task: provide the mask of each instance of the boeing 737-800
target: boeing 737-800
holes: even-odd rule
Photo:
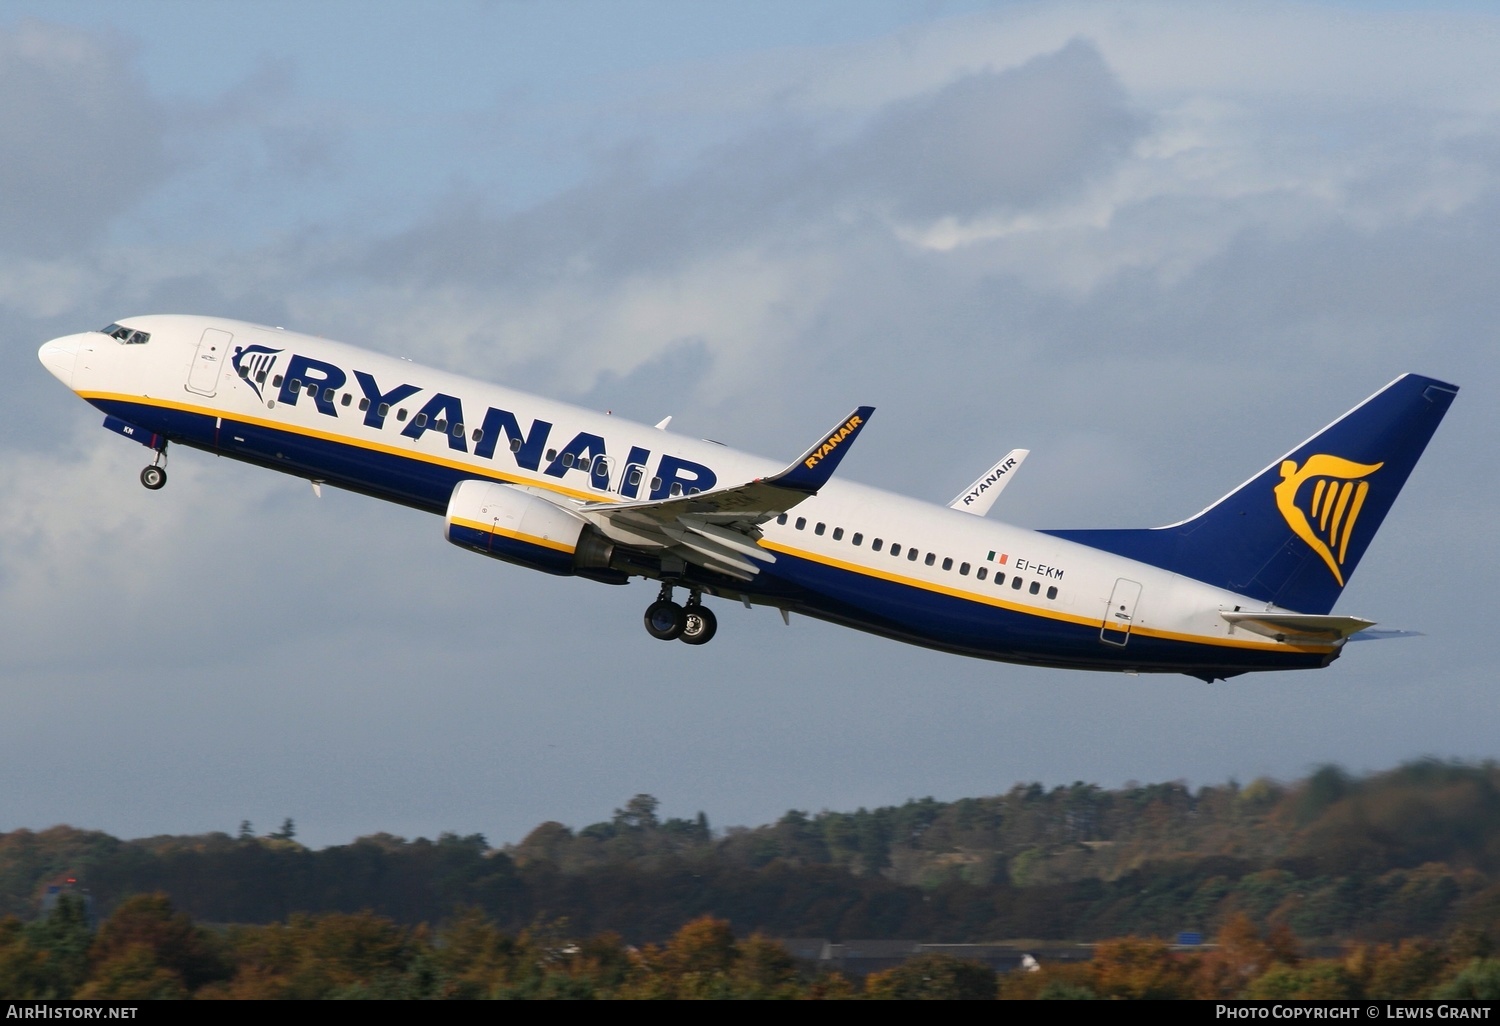
[[[983,516],[1027,451],[1016,449],[945,507],[834,479],[835,471],[871,418],[871,407],[858,407],[787,465],[619,418],[566,405],[316,337],[237,321],[191,316],[140,316],[43,344],[38,356],[50,372],[105,415],[104,425],[155,451],[140,480],[161,489],[170,442],[443,515],[449,541],[470,551],[545,572],[622,585],[639,576],[659,583],[660,593],[645,611],[646,630],[656,638],[703,645],[717,629],[705,595],[772,607],[967,656],[1046,666],[1136,672],[1181,672],[1210,681],[1250,671],[1326,667],[1351,637],[1371,637],[1373,621],[1330,611],[1458,390],[1455,386],[1410,373],[1402,376],[1196,516],[1167,527],[1137,530],[1024,530]]]

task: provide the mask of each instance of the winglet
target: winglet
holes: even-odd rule
[[[1030,450],[1014,448],[949,503],[950,508],[982,517],[986,515],[1001,492],[1011,480],[1013,474],[1029,454]]]
[[[863,428],[874,411],[873,406],[861,406],[851,413],[785,470],[766,480],[766,484],[812,494],[817,492],[831,477],[856,436]]]

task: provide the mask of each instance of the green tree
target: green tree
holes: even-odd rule
[[[94,938],[84,899],[78,895],[63,893],[50,912],[27,926],[25,930],[25,940],[30,949],[40,955],[40,997],[64,998],[71,997],[87,978],[89,970],[89,954]]]
[[[1500,959],[1475,959],[1451,980],[1435,989],[1431,997],[1441,1000],[1482,1000],[1491,1001],[1500,1000]]]
[[[209,983],[227,979],[231,974],[215,935],[195,925],[186,914],[176,912],[167,896],[159,893],[132,897],[121,904],[101,927],[89,953],[91,966],[89,996],[130,998],[144,996],[139,989],[161,989],[161,972],[173,978],[181,991],[188,994]],[[120,993],[100,987],[122,987]]]
[[[618,828],[629,830],[643,830],[648,831],[658,829],[659,823],[656,813],[660,801],[648,794],[637,794],[626,803],[625,807],[614,811],[613,822]]]
[[[993,1000],[996,996],[997,976],[994,970],[980,963],[958,959],[945,954],[932,953],[918,955],[891,969],[871,974],[866,981],[866,993],[870,998],[906,1000]]]

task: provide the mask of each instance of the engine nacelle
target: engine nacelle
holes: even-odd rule
[[[450,498],[445,521],[446,538],[452,543],[492,557],[534,569],[565,576],[582,574],[606,580],[621,575],[609,569],[614,547],[599,531],[566,509],[516,487],[487,481],[467,480],[457,484]]]

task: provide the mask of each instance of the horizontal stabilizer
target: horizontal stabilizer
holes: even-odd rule
[[[1349,616],[1267,612],[1243,612],[1221,611],[1221,616],[1233,626],[1281,641],[1308,642],[1336,642],[1375,626],[1375,621]]]
[[[1013,449],[949,503],[950,508],[982,517],[986,515],[1001,492],[1008,484],[1021,464],[1029,454],[1029,449]]]
[[[1362,641],[1385,640],[1398,638],[1419,637],[1425,636],[1422,631],[1387,629],[1366,629],[1350,636],[1348,641]]]

